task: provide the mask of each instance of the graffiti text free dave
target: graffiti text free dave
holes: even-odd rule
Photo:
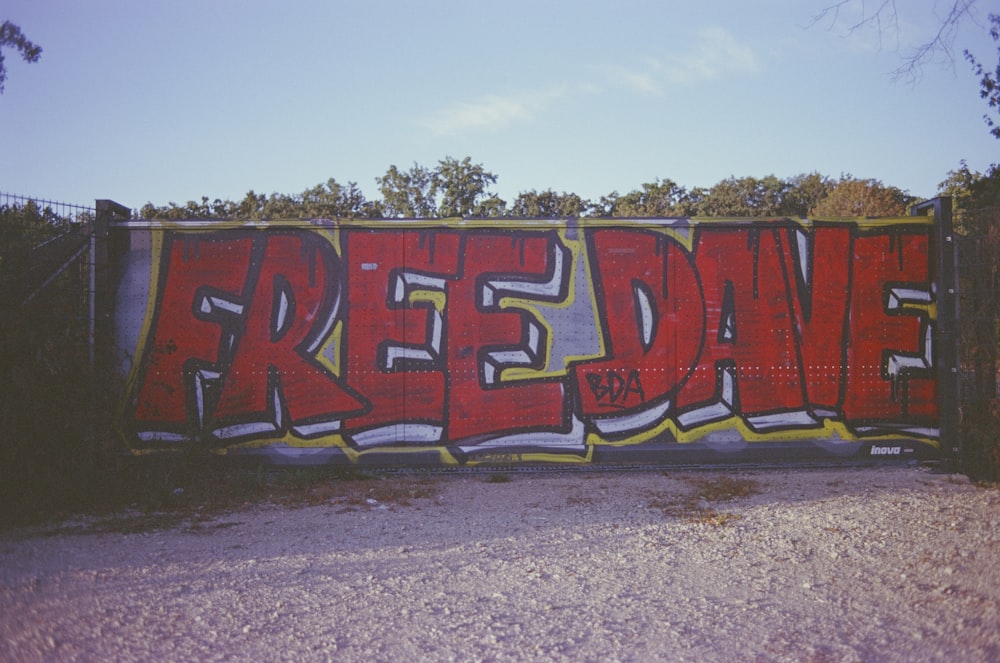
[[[383,222],[331,228],[275,227],[159,231],[151,259],[149,296],[130,378],[127,425],[144,444],[197,440],[219,447],[271,441],[362,449],[423,446],[578,448],[591,444],[638,444],[657,436],[684,442],[726,427],[744,438],[792,437],[837,427],[837,436],[889,435],[905,429],[933,439],[937,412],[932,344],[936,312],[929,224],[776,220],[735,223],[680,220],[652,224],[542,223],[468,227]]]

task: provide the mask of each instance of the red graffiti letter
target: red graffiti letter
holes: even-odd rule
[[[233,440],[264,435],[277,435],[289,428],[303,437],[319,436],[337,430],[343,418],[362,412],[365,405],[317,359],[332,326],[339,295],[336,274],[337,259],[332,246],[314,234],[301,232],[284,234],[274,233],[259,238],[256,274],[251,271],[246,290],[252,293],[245,305],[245,331],[236,341],[232,363],[223,374],[221,394],[213,418],[213,434],[222,439]]]
[[[931,330],[928,310],[932,300],[928,266],[929,242],[926,228],[904,232],[894,230],[884,233],[859,237],[855,243],[847,374],[847,391],[844,410],[849,420],[882,420],[915,415],[934,416],[937,412],[932,366]]]
[[[541,368],[546,358],[546,330],[529,312],[503,308],[502,301],[506,295],[530,299],[550,299],[564,297],[568,285],[566,257],[556,235],[476,234],[467,236],[464,254],[464,274],[448,293],[448,372],[450,380],[448,438],[457,439],[471,436],[558,428],[564,424],[564,401],[562,383],[537,380],[503,380],[504,371],[510,367]]]
[[[445,397],[445,323],[443,309],[447,295],[447,282],[453,279],[458,270],[459,237],[450,231],[392,231],[344,232],[349,291],[346,318],[346,373],[349,383],[372,402],[371,412],[350,421],[349,428],[356,443],[362,446],[404,441],[438,442],[444,425]]]
[[[691,257],[678,243],[666,234],[622,229],[601,229],[589,235],[589,247],[599,275],[598,301],[600,306],[606,357],[595,361],[578,364],[575,370],[583,414],[606,415],[619,410],[642,409],[671,397],[690,374],[698,358],[704,335],[704,303]]]
[[[231,344],[238,328],[235,317],[218,306],[224,301],[240,301],[250,264],[252,241],[246,237],[234,239],[223,235],[184,235],[167,233],[160,263],[160,280],[157,289],[157,300],[150,333],[144,347],[133,416],[141,437],[170,441],[192,434],[202,425],[197,416],[198,403],[194,402],[189,419],[188,396],[192,397],[196,374],[200,366],[215,365],[221,347]]]
[[[755,227],[750,229],[707,229],[699,232],[696,250],[696,264],[705,294],[707,316],[706,343],[698,366],[678,397],[680,405],[702,404],[700,409],[680,418],[682,425],[695,425],[734,414],[739,410],[751,424],[761,429],[797,425],[799,414],[806,406],[792,321],[787,257],[778,228]]]
[[[818,226],[813,231],[789,230],[787,238],[796,260],[787,268],[793,272],[797,292],[795,314],[796,324],[799,330],[801,350],[809,403],[817,415],[835,415],[839,410],[846,352],[846,325],[850,296],[850,271],[853,247],[851,228],[841,224],[836,226]]]

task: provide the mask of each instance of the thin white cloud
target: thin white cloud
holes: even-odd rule
[[[737,40],[730,32],[720,27],[707,27],[693,34],[693,45],[687,50],[645,60],[640,67],[631,68],[609,66],[602,69],[612,82],[646,95],[658,96],[664,94],[669,87],[714,79],[730,74],[747,74],[759,71],[759,60],[753,49]],[[417,124],[439,136],[460,134],[471,131],[495,131],[515,123],[530,121],[540,115],[557,102],[573,94],[597,94],[604,91],[601,86],[592,81],[572,87],[564,85],[538,91],[519,92],[503,95],[486,95],[474,100],[460,102],[432,113],[419,120]]]
[[[720,27],[709,27],[696,32],[694,45],[686,51],[668,54],[661,57],[647,59],[642,67],[634,69],[615,67],[607,70],[618,83],[643,94],[662,95],[669,86],[686,85],[718,78],[730,74],[745,74],[756,73],[760,68],[759,59],[751,47],[741,42],[728,31]]]
[[[538,92],[525,92],[507,95],[488,95],[469,102],[462,102],[441,110],[421,120],[419,124],[437,135],[449,135],[474,130],[496,130],[512,123],[530,120],[544,111],[554,103],[567,94],[566,87],[557,87],[549,90]]]

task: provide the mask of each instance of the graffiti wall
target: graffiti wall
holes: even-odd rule
[[[933,456],[938,446],[938,401],[934,354],[936,311],[933,223],[925,217],[884,220],[662,220],[370,221],[256,225],[131,222],[117,231],[126,234],[115,308],[116,345],[128,383],[121,423],[136,450],[196,444],[229,454],[258,453],[280,462],[460,465],[505,462],[682,462],[728,458]]]

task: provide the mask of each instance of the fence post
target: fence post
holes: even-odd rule
[[[130,209],[111,200],[98,199],[95,206],[96,210],[94,223],[91,234],[90,258],[89,319],[89,347],[91,367],[102,365],[97,362],[106,360],[111,346],[114,287],[112,269],[114,259],[110,247],[110,226],[113,221],[127,221],[132,213]]]
[[[937,311],[936,332],[933,339],[938,393],[939,429],[942,471],[953,472],[958,470],[961,450],[958,413],[959,401],[958,329],[959,319],[959,297],[957,249],[953,228],[951,197],[943,196],[919,203],[911,208],[911,216],[925,215],[929,212],[933,214],[935,231],[933,243],[935,254]]]

